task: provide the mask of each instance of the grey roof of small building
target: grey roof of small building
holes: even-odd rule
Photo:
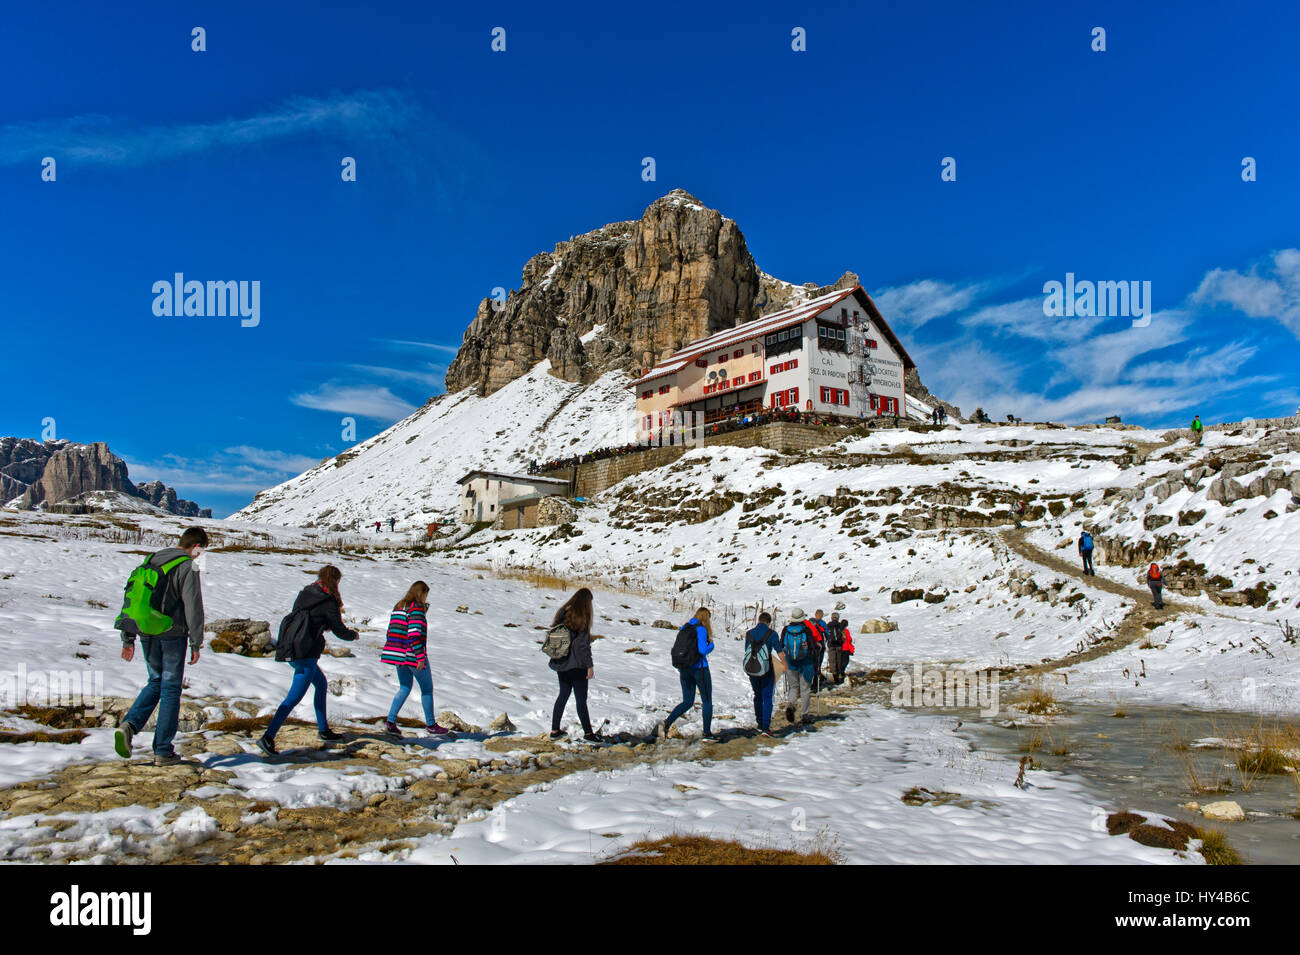
[[[472,470],[458,480],[456,484],[464,484],[478,476],[490,477],[509,480],[515,482],[539,484],[544,483],[569,485],[569,479],[549,478],[533,475],[522,475],[484,470]]]

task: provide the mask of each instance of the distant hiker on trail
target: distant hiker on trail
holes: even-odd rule
[[[268,757],[278,756],[274,741],[279,730],[310,687],[314,688],[314,706],[319,738],[324,742],[337,741],[342,736],[330,730],[327,718],[328,683],[318,661],[325,648],[324,630],[328,629],[343,641],[355,641],[360,634],[345,626],[342,619],[342,604],[339,584],[342,574],[337,567],[326,565],[319,570],[317,580],[303,589],[296,598],[290,614],[282,620],[276,645],[276,661],[291,663],[294,673],[288,694],[276,711],[264,735],[257,740],[257,747]]]
[[[1026,510],[1026,506],[1024,500],[1017,500],[1015,511],[1016,517],[1016,528],[1020,527],[1025,518]]]
[[[561,723],[570,695],[575,698],[578,715],[586,740],[595,742],[601,738],[593,732],[588,710],[588,684],[594,675],[594,663],[592,658],[590,632],[593,616],[593,594],[588,588],[581,588],[557,610],[545,643],[556,645],[564,653],[555,657],[545,644],[543,648],[552,658],[548,665],[558,674],[559,694],[553,707],[550,739],[559,739],[567,734],[561,728]]]
[[[811,689],[814,676],[815,661],[812,632],[801,609],[795,607],[790,616],[790,623],[783,628],[781,638],[784,652],[783,657],[788,666],[786,673],[786,701],[785,714],[787,722],[794,724],[796,712],[795,707],[801,702],[799,720],[808,722],[811,703]]]
[[[770,626],[771,618],[770,613],[764,612],[759,615],[757,625],[745,634],[743,669],[749,677],[753,694],[757,729],[762,736],[771,737],[771,720],[774,702],[775,679],[777,662],[784,668],[785,662],[779,636]]]
[[[391,517],[388,520],[390,528],[390,533],[395,530],[395,518]]]
[[[1147,582],[1153,597],[1153,604],[1155,609],[1163,609],[1162,590],[1163,583],[1161,571],[1157,563],[1150,564],[1147,574]]]
[[[1198,415],[1196,415],[1190,426],[1196,446],[1201,446],[1203,439],[1204,427]]]
[[[939,407],[940,421],[941,425],[946,425],[948,414],[945,407],[941,405]]]
[[[823,618],[824,612],[820,609],[815,611],[815,617],[807,622],[813,633],[815,660],[812,688],[812,693],[819,693],[822,688],[822,668],[826,654],[827,623]]]
[[[835,685],[840,685],[844,682],[848,659],[848,653],[843,649],[848,638],[848,620],[840,620],[838,612],[834,612],[826,629],[826,643],[831,682]]]
[[[204,612],[199,571],[194,561],[208,545],[208,534],[198,526],[185,529],[176,547],[164,549],[150,556],[131,574],[126,587],[123,607],[113,627],[121,631],[121,659],[132,662],[136,634],[141,638],[148,679],[115,732],[115,751],[124,758],[130,758],[133,736],[145,726],[157,707],[158,717],[153,737],[154,766],[168,766],[181,761],[172,747],[178,726],[187,640],[191,666],[198,662],[203,641]]]
[[[712,707],[712,683],[707,657],[714,649],[711,627],[711,616],[708,608],[700,607],[694,616],[679,631],[672,649],[672,663],[678,669],[683,699],[658,727],[660,738],[667,739],[671,724],[692,708],[698,690],[702,705],[703,738],[710,740],[720,739],[711,731]]]
[[[375,525],[376,529],[376,533],[381,532],[382,522],[376,520]]]
[[[451,732],[435,722],[431,672],[427,655],[427,616],[429,587],[424,581],[416,581],[397,603],[390,615],[386,643],[381,653],[382,662],[395,666],[399,687],[392,701],[384,727],[386,732],[393,736],[401,736],[397,721],[398,715],[409,695],[414,681],[419,684],[426,731],[431,735],[442,736]]]
[[[841,661],[841,684],[847,677],[847,669],[852,657],[855,652],[855,647],[852,641],[851,627],[846,619],[843,635],[844,639]]]
[[[1086,575],[1091,575],[1095,576],[1095,571],[1093,567],[1093,553],[1094,545],[1092,536],[1086,529],[1082,531],[1077,543],[1078,551],[1082,559],[1083,565],[1083,573]]]

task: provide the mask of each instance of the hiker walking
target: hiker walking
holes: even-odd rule
[[[1086,575],[1091,575],[1095,576],[1095,571],[1093,567],[1093,553],[1094,545],[1092,535],[1085,529],[1082,531],[1077,543],[1078,551],[1082,559],[1083,565],[1083,573]]]
[[[548,665],[558,674],[559,694],[553,707],[550,739],[557,739],[567,735],[561,728],[561,723],[570,695],[575,698],[578,716],[587,741],[599,741],[600,737],[593,732],[587,705],[588,684],[595,673],[591,650],[590,629],[593,618],[592,593],[588,588],[581,588],[558,609],[553,620],[551,633],[562,627],[569,641],[567,653],[559,658],[552,658]]]
[[[812,692],[817,694],[821,691],[823,682],[822,669],[827,650],[826,643],[827,628],[826,622],[823,618],[824,612],[820,609],[815,611],[815,617],[807,622],[813,635],[814,666],[812,684]]]
[[[1162,591],[1163,583],[1161,570],[1157,563],[1152,562],[1149,567],[1147,574],[1147,582],[1152,594],[1154,609],[1163,609]]]
[[[427,614],[429,587],[424,581],[416,581],[395,605],[390,617],[385,645],[381,653],[381,662],[395,666],[399,686],[390,706],[384,729],[390,736],[401,736],[397,718],[412,689],[413,682],[419,685],[426,732],[431,735],[442,736],[451,732],[437,723],[434,714],[431,671],[427,654]]]
[[[343,641],[355,641],[360,634],[343,624],[341,594],[339,588],[342,572],[332,564],[319,569],[317,580],[299,592],[289,615],[282,620],[276,645],[276,661],[291,663],[294,673],[288,694],[274,714],[264,735],[257,740],[257,747],[268,757],[276,757],[275,737],[292,711],[304,697],[309,687],[314,689],[313,701],[319,737],[324,742],[337,741],[342,736],[329,728],[327,717],[328,683],[318,661],[325,648],[324,630],[328,629]]]
[[[1023,499],[1018,499],[1016,503],[1016,527],[1019,528],[1024,520],[1026,512],[1026,505]]]
[[[814,676],[814,664],[813,635],[802,610],[795,607],[790,616],[790,621],[783,629],[781,635],[783,658],[788,666],[786,673],[786,699],[785,714],[787,722],[793,724],[796,716],[796,705],[800,706],[799,717],[802,722],[808,722],[811,703],[811,689]]]
[[[840,685],[844,682],[848,656],[844,649],[848,627],[848,621],[840,619],[838,612],[833,612],[826,631],[826,642],[831,682],[835,685]]]
[[[395,517],[389,517],[388,521],[390,528],[390,534],[395,530]]]
[[[1196,446],[1202,446],[1204,427],[1198,415],[1196,415],[1190,427],[1193,434],[1194,441]]]
[[[757,625],[745,634],[743,669],[749,677],[754,697],[754,707],[757,729],[762,736],[771,737],[771,719],[773,710],[775,683],[775,660],[780,659],[781,665],[786,665],[779,635],[770,627],[771,619],[770,613],[764,612],[759,615]]]
[[[712,682],[707,657],[714,649],[711,628],[711,615],[707,608],[699,607],[694,616],[680,629],[672,650],[672,663],[678,670],[683,699],[658,727],[660,738],[667,739],[671,725],[693,707],[697,690],[702,704],[703,738],[710,740],[720,739],[711,731],[712,707]]]
[[[164,549],[152,555],[133,572],[127,583],[123,608],[113,626],[121,632],[121,659],[133,661],[135,636],[140,635],[148,679],[115,732],[114,749],[122,758],[130,758],[133,736],[144,727],[157,708],[158,716],[152,743],[154,766],[166,766],[181,762],[172,745],[177,731],[187,646],[190,666],[198,663],[203,640],[204,612],[199,571],[194,561],[208,545],[207,533],[198,526],[184,530],[176,547]]]

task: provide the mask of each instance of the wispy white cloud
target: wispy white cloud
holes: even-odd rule
[[[1191,313],[1171,308],[1152,314],[1149,325],[1133,327],[1127,323],[1118,330],[1071,341],[1049,350],[1044,356],[1056,370],[1048,380],[1048,386],[1074,381],[1090,385],[1106,385],[1116,383],[1126,375],[1129,364],[1139,356],[1179,344],[1187,340],[1192,319]]]
[[[1041,342],[1064,343],[1076,342],[1091,336],[1105,319],[1094,317],[1050,317],[1044,314],[1042,296],[1005,303],[985,306],[958,320],[963,327],[988,333],[1029,339]]]
[[[1270,266],[1256,263],[1247,273],[1229,269],[1215,269],[1206,274],[1191,298],[1192,302],[1229,306],[1252,318],[1275,319],[1300,339],[1300,250],[1292,248],[1274,252]]]
[[[421,342],[406,340],[380,339],[383,343],[391,345],[435,350],[454,355],[459,351],[459,346],[436,343]]]
[[[143,125],[123,118],[91,115],[0,126],[0,165],[27,162],[49,155],[59,160],[122,166],[134,166],[217,149],[237,147],[309,134],[338,134],[367,139],[394,135],[420,123],[421,109],[408,95],[391,89],[334,94],[323,98],[294,97],[269,110],[251,116],[192,123]]]
[[[202,506],[202,493],[253,494],[317,465],[320,459],[283,451],[263,449],[249,446],[237,446],[225,449],[205,458],[190,458],[172,454],[165,455],[155,460],[127,461],[132,481],[138,483],[156,479],[175,487],[182,496],[196,498]]]
[[[872,298],[891,325],[912,332],[934,319],[967,309],[980,296],[992,288],[991,283],[957,284],[929,279],[923,279],[905,285],[886,288],[872,294]]]
[[[435,388],[445,387],[446,366],[437,365],[432,363],[417,363],[409,368],[393,368],[385,366],[362,364],[352,364],[347,366],[354,371],[380,378],[398,382],[408,382]]]
[[[415,407],[392,393],[388,387],[343,385],[328,383],[313,391],[295,395],[290,399],[294,404],[311,409],[329,411],[387,422],[392,422],[407,416],[414,411]]]

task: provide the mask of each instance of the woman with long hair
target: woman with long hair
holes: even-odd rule
[[[416,581],[395,605],[390,617],[386,643],[381,654],[381,661],[395,666],[399,687],[393,699],[385,724],[386,733],[400,737],[400,730],[396,722],[401,708],[410,694],[413,682],[419,683],[426,730],[433,735],[446,735],[449,731],[435,722],[431,674],[427,654],[427,616],[429,587],[424,581]]]
[[[697,689],[702,705],[702,715],[705,739],[717,741],[719,737],[711,731],[712,705],[712,688],[707,656],[715,649],[711,628],[711,613],[706,607],[700,607],[693,618],[684,626],[695,626],[699,660],[694,665],[678,670],[683,699],[659,727],[659,735],[666,740],[671,724],[693,707]]]
[[[347,628],[342,621],[342,601],[339,586],[342,572],[331,564],[320,569],[317,580],[303,589],[296,598],[289,617],[302,613],[308,615],[303,638],[290,647],[277,647],[277,658],[291,663],[295,673],[288,694],[274,715],[265,734],[257,741],[258,748],[269,757],[276,756],[275,737],[282,725],[310,687],[314,688],[314,705],[319,738],[327,742],[342,738],[330,729],[327,719],[327,679],[318,663],[325,646],[324,632],[327,628],[342,640],[353,641],[359,637],[357,631]]]
[[[559,693],[553,708],[551,739],[557,739],[565,735],[561,723],[570,695],[575,698],[578,715],[584,732],[584,739],[597,742],[600,738],[593,732],[587,705],[588,681],[595,675],[591,651],[590,630],[593,617],[592,592],[586,588],[581,588],[558,609],[552,623],[552,629],[562,625],[569,629],[570,647],[568,655],[564,659],[550,661],[549,666],[558,673]]]

